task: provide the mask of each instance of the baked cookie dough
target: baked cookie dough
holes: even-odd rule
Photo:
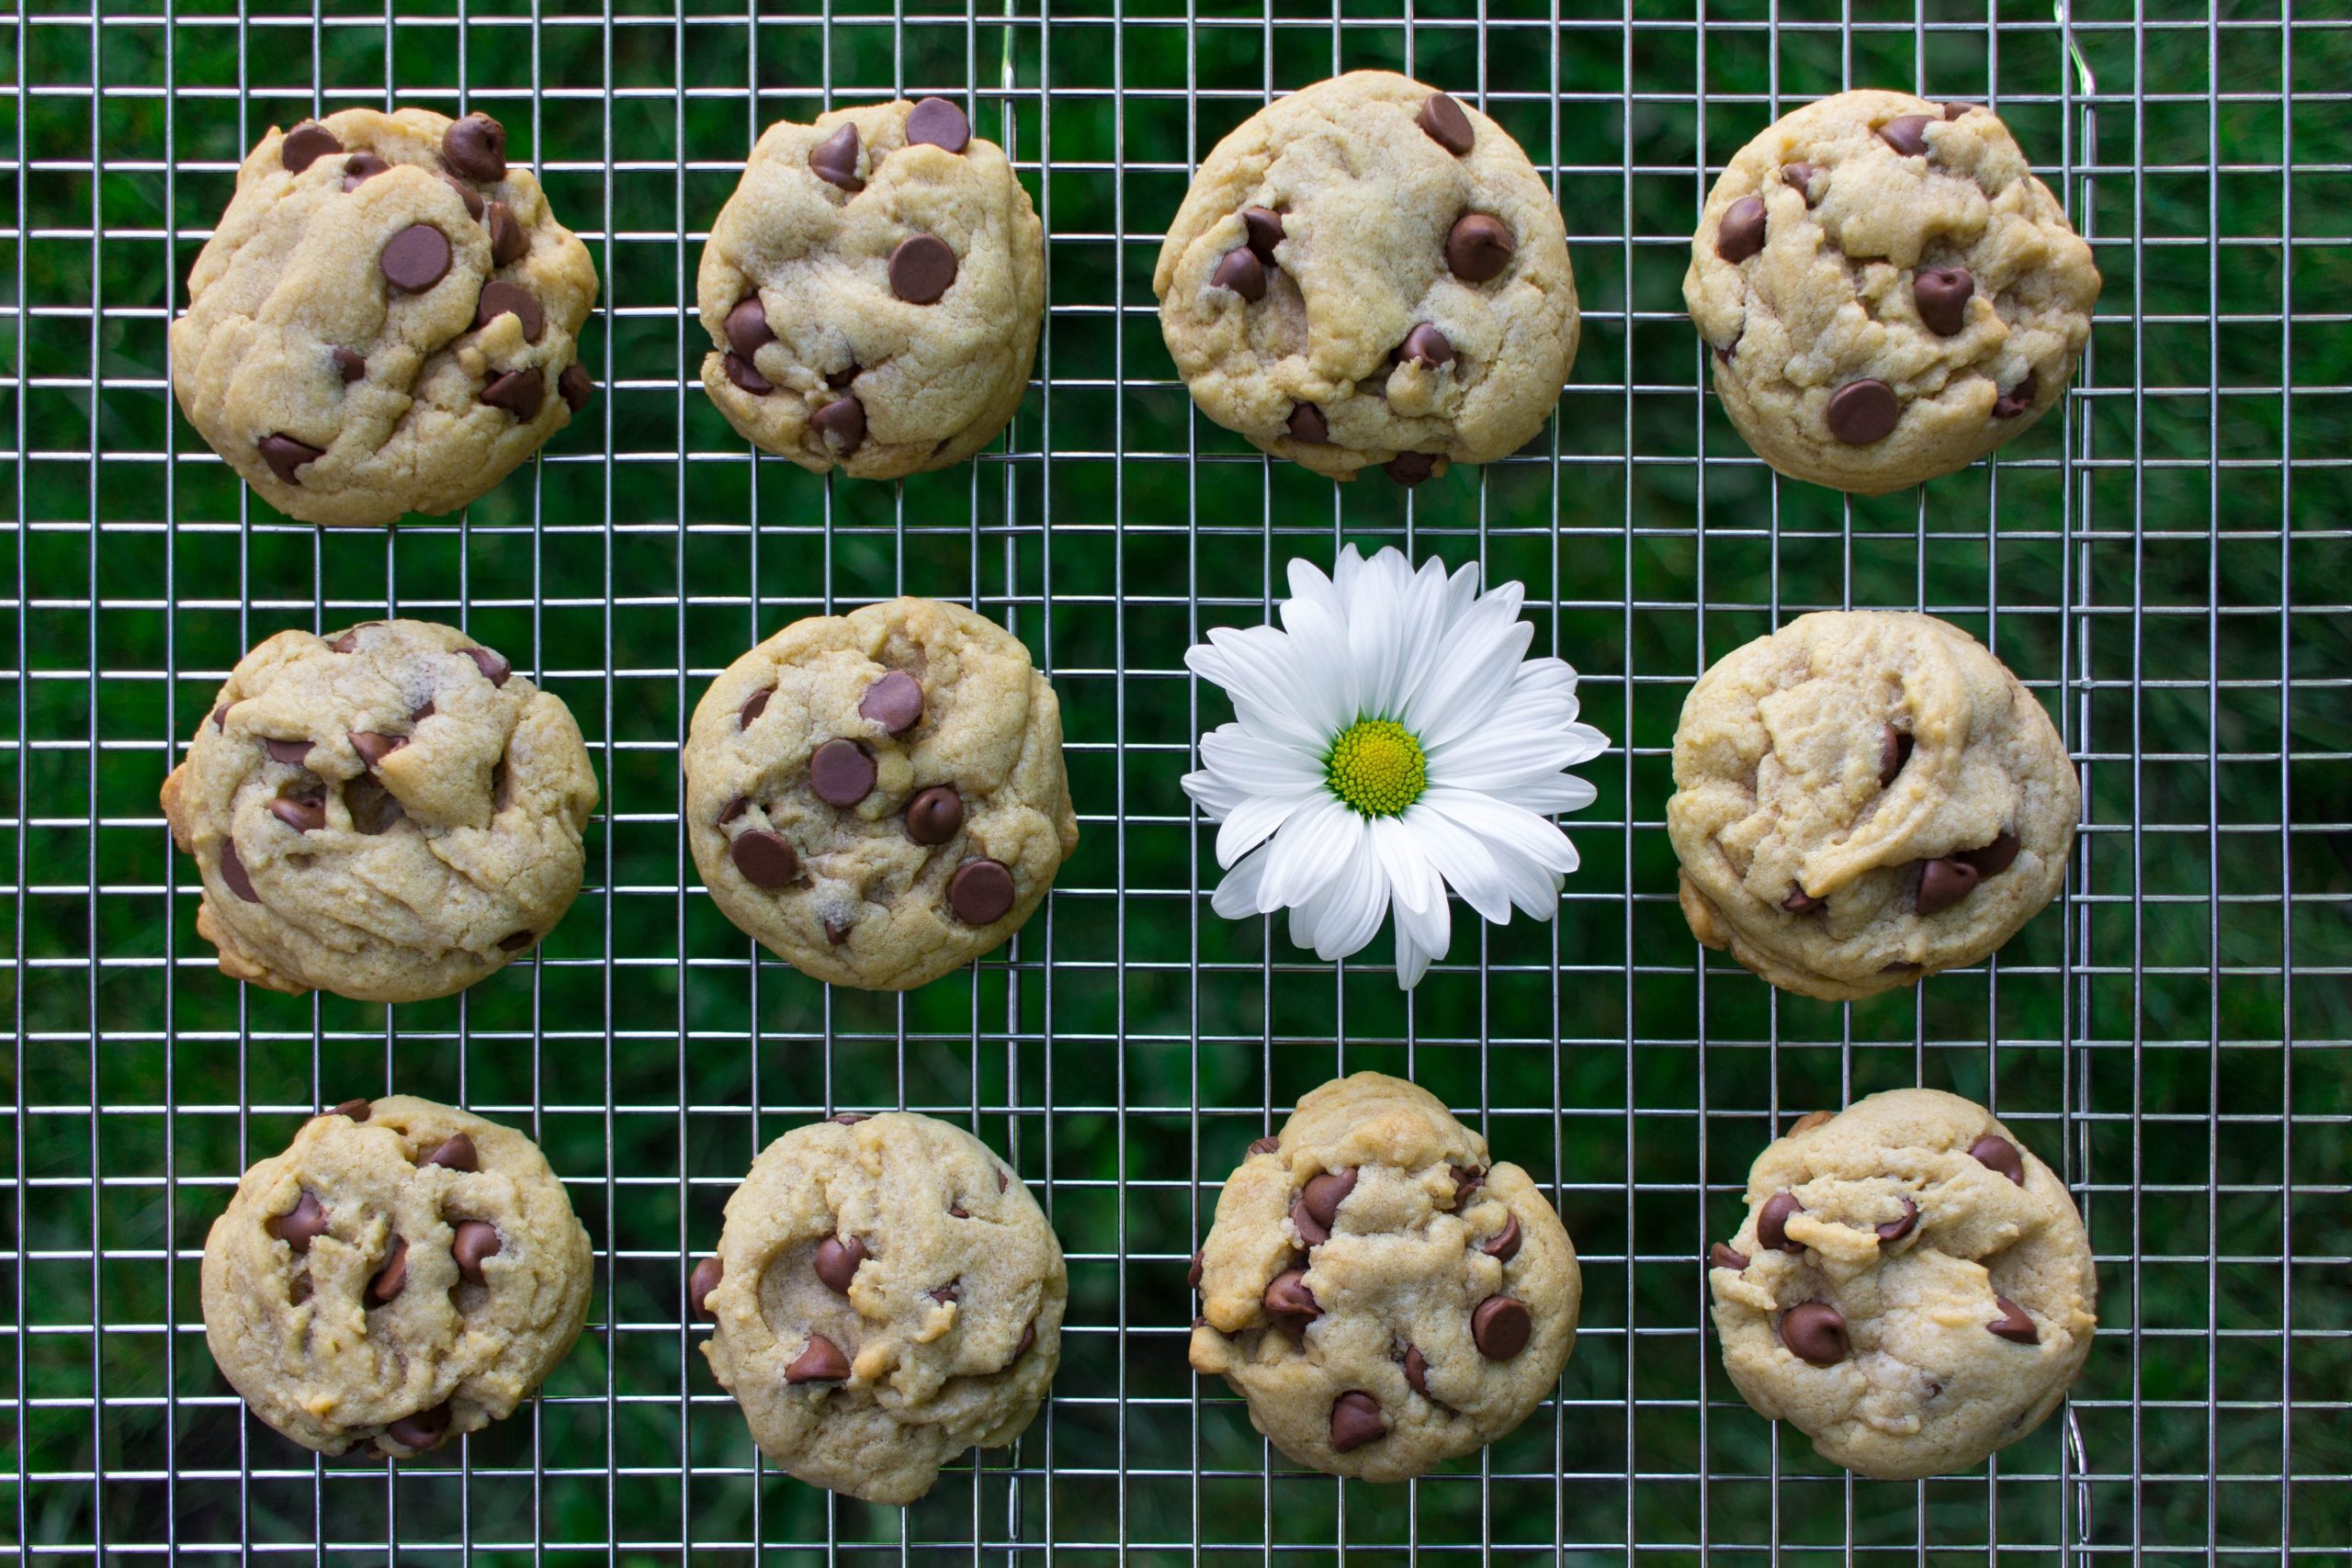
[[[1013,416],[1025,392],[1045,304],[1042,227],[1011,164],[998,145],[973,134],[962,108],[937,97],[835,110],[807,125],[778,121],[762,135],[704,250],[697,276],[700,314],[712,344],[701,378],[718,409],[745,438],[810,470],[888,479],[959,463],[987,446]]]
[[[1226,1184],[1193,1279],[1204,1304],[1191,1334],[1190,1362],[1198,1372],[1221,1374],[1248,1402],[1253,1426],[1294,1461],[1329,1473],[1374,1481],[1402,1481],[1497,1439],[1521,1423],[1555,1386],[1573,1346],[1581,1281],[1574,1249],[1554,1210],[1523,1168],[1491,1162],[1485,1140],[1463,1126],[1428,1092],[1407,1081],[1367,1071],[1326,1084],[1302,1099],[1277,1137],[1261,1140]]]
[[[390,1458],[408,1457],[508,1416],[569,1350],[585,1322],[594,1264],[589,1240],[539,1148],[521,1133],[427,1100],[399,1096],[348,1101],[308,1122],[284,1153],[251,1166],[207,1239],[201,1268],[202,1313],[213,1360],[257,1416],[291,1440],[331,1456],[365,1443]]]
[[[1986,958],[2061,890],[2078,813],[2078,783],[2063,742],[2041,705],[1989,651],[1954,626],[1920,614],[1825,611],[1805,615],[1719,660],[1691,689],[1676,731],[1667,827],[1680,864],[1680,905],[1693,934],[1775,986],[1827,1000],[1852,1000]]]
[[[1709,1277],[1726,1371],[1758,1414],[1794,1424],[1828,1461],[1866,1476],[1900,1481],[1968,1469],[2030,1431],[2055,1410],[2087,1356],[2095,1325],[2096,1275],[2086,1232],[2064,1183],[1982,1106],[1940,1090],[1911,1089],[1872,1095],[1838,1114],[1808,1115],[1757,1158],[1747,1185],[1747,1219],[1732,1241],[1711,1249]]]
[[[1929,101],[1894,92],[1858,89],[1789,113],[1736,154],[1710,193],[1694,241],[1683,290],[1693,322],[1714,353],[1716,388],[1736,427],[1760,457],[1785,475],[1861,494],[1883,494],[1964,467],[2019,434],[2060,400],[2086,339],[2101,281],[2091,254],[1998,117],[1979,106]]]
[[[188,278],[189,305],[170,331],[175,394],[189,422],[256,492],[284,513],[315,524],[380,525],[409,513],[447,513],[485,493],[571,420],[594,392],[576,343],[599,286],[587,249],[554,219],[533,175],[506,163],[504,128],[479,111],[454,121],[432,111],[352,109],[266,133],[240,167],[235,194]]]
[[[161,793],[175,845],[197,859],[205,889],[197,931],[218,948],[223,973],[278,991],[324,990],[356,999],[399,1003],[448,995],[486,977],[538,941],[568,910],[582,882],[582,831],[598,795],[581,735],[567,707],[459,630],[431,622],[369,622],[324,637],[296,629],[275,634],[241,659]]]
[[[1492,120],[1443,93],[1393,73],[1362,70],[1316,84],[1271,104],[1225,137],[1203,164],[1167,235],[1153,277],[1165,341],[1202,412],[1266,451],[1340,480],[1374,463],[1408,487],[1442,472],[1453,462],[1480,463],[1508,455],[1534,437],[1558,400],[1577,344],[1579,318],[1564,225],[1553,197],[1519,146]]]
[[[875,990],[905,990],[929,982],[1001,945],[1040,904],[1078,836],[1062,756],[1058,701],[1019,639],[994,623],[954,604],[906,597],[841,615],[797,621],[741,657],[713,682],[695,710],[685,753],[688,842],[706,886],[727,918],[780,957],[826,983]]]
[[[1057,1238],[1029,1191],[977,1137],[922,1114],[842,1115],[789,1132],[763,1150],[729,1202],[718,1253],[695,1268],[688,1284],[692,1309],[716,1325],[702,1349],[718,1381],[737,1399],[763,1451],[798,1479],[872,1502],[905,1506],[924,1495],[945,1462],[967,1450],[1008,1445],[1030,1424],[1056,1371],[1068,1280]]]

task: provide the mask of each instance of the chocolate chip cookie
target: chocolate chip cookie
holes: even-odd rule
[[[1757,1158],[1747,1187],[1747,1219],[1732,1241],[1713,1247],[1707,1266],[1726,1369],[1748,1403],[1768,1418],[1791,1420],[1830,1461],[1872,1478],[1905,1480],[1967,1469],[2032,1429],[2055,1410],[2087,1356],[2095,1325],[2096,1275],[2085,1228],[2062,1180],[1984,1108],[1948,1092],[1912,1089],[1871,1096],[1837,1115],[1808,1115]]]
[[[957,1127],[919,1114],[844,1115],[791,1131],[764,1149],[729,1201],[717,1255],[699,1263],[687,1281],[691,1309],[715,1325],[703,1349],[718,1380],[737,1399],[763,1451],[800,1480],[876,1503],[909,1505],[931,1489],[943,1464],[968,1449],[1008,1445],[1031,1423],[1057,1366],[1068,1280],[1058,1239],[1028,1190],[983,1143]]]
[[[906,990],[943,976],[1003,943],[1036,908],[1078,839],[1062,756],[1058,702],[1018,637],[960,605],[905,597],[841,616],[802,619],[750,650],[716,679],[696,708],[686,750],[688,841],[707,887],[728,918],[779,956],[829,984],[880,990]]]
[[[430,622],[398,620],[363,624],[326,637],[291,629],[267,638],[239,661],[161,793],[175,844],[197,860],[205,889],[197,931],[218,948],[224,974],[278,991],[321,989],[358,999],[400,1003],[451,994],[495,972],[542,937],[570,908],[582,882],[582,830],[598,796],[584,747],[569,708],[461,631]]]
[[[1680,864],[1680,905],[1694,935],[1778,987],[1829,1000],[1856,999],[1987,957],[2062,888],[2078,812],[2078,783],[2063,742],[2041,705],[1991,653],[1959,628],[1921,614],[1826,611],[1804,616],[1719,660],[1690,692],[1676,732],[1667,826]]]
[[[1202,412],[1266,451],[1340,480],[1374,463],[1408,487],[1443,471],[1452,461],[1480,463],[1508,455],[1535,436],[1558,400],[1577,344],[1579,318],[1563,222],[1554,198],[1518,145],[1498,124],[1444,93],[1393,73],[1363,70],[1316,84],[1270,105],[1227,135],[1203,164],[1165,239],[1153,278],[1167,346]]]
[[[1862,494],[1885,493],[1964,467],[2014,438],[2059,401],[2086,340],[2101,281],[2091,254],[1998,117],[1976,105],[1934,102],[1894,92],[1859,89],[1789,113],[1737,152],[1713,188],[1695,237],[1683,290],[1694,324],[1713,351],[1716,389],[1736,428],[1761,457],[1786,475]]]
[[[703,363],[703,382],[718,408],[745,438],[810,470],[888,479],[962,462],[992,441],[1015,413],[1025,391],[1044,308],[1042,226],[1011,164],[998,145],[975,135],[963,110],[946,98],[833,110],[808,125],[778,121],[762,136],[703,253],[698,276],[700,313],[713,347]]]
[[[236,192],[188,279],[189,305],[170,332],[175,391],[183,411],[203,437],[266,502],[289,515],[316,524],[379,525],[411,513],[447,513],[481,496],[533,453],[589,400],[594,384],[578,360],[577,338],[599,285],[587,249],[554,219],[534,177],[506,161],[504,128],[485,113],[455,119],[413,107],[389,114],[356,107],[264,135],[239,170]]]
[[[1554,1387],[1571,1350],[1580,1302],[1580,1275],[1572,1244],[1543,1192],[1521,1167],[1491,1162],[1485,1140],[1463,1126],[1429,1092],[1403,1080],[1367,1071],[1324,1085],[1302,1099],[1277,1137],[1261,1140],[1227,1182],[1193,1278],[1204,1303],[1189,1345],[1193,1369],[1221,1375],[1248,1401],[1253,1425],[1292,1461],[1329,1473],[1375,1481],[1404,1480],[1495,1440],[1522,1422]]]
[[[262,1420],[297,1443],[331,1455],[368,1442],[387,1457],[408,1457],[508,1416],[569,1350],[585,1322],[594,1263],[589,1240],[538,1147],[520,1133],[431,1100],[399,1096],[347,1101],[307,1122],[285,1152],[251,1166],[207,1237],[200,1275],[208,1347],[222,1373]]]

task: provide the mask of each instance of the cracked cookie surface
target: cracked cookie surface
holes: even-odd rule
[[[2015,437],[2059,402],[2086,339],[2101,281],[2091,254],[1999,118],[1984,107],[1858,89],[1802,107],[1773,123],[1733,157],[1711,192],[1696,233],[1683,290],[1692,321],[1713,352],[1715,387],[1736,427],[1760,457],[1783,474],[1858,493],[1880,494],[1962,468]]]
[[[1493,120],[1431,87],[1391,73],[1363,70],[1318,83],[1271,104],[1224,138],[1204,162],[1169,231],[1153,276],[1165,341],[1193,398],[1207,416],[1267,451],[1341,480],[1375,463],[1408,486],[1443,471],[1450,462],[1481,463],[1508,455],[1535,436],[1559,399],[1577,346],[1579,319],[1563,220],[1552,196],[1516,142]]]
[[[973,1447],[1004,1447],[1030,1425],[1056,1371],[1068,1281],[1058,1240],[1032,1195],[985,1144],[957,1127],[920,1114],[839,1115],[787,1133],[765,1148],[729,1202],[718,1252],[695,1270],[689,1304],[715,1325],[703,1349],[714,1373],[739,1403],[763,1451],[800,1480],[874,1502],[905,1506],[930,1490],[943,1464]]]
[[[554,219],[533,175],[505,162],[503,128],[485,114],[453,121],[432,111],[353,109],[265,134],[239,168],[236,192],[188,277],[189,305],[170,330],[175,392],[188,421],[255,491],[287,515],[322,525],[382,525],[409,513],[447,513],[486,492],[569,421],[594,391],[576,343],[599,286],[587,249]]]
[[[1062,754],[1058,700],[1018,637],[955,604],[905,597],[839,616],[798,620],[741,657],[715,680],[696,708],[684,754],[689,845],[709,894],[732,922],[798,968],[830,984],[894,991],[925,984],[1002,944],[1031,916],[1078,840]]]
[[[1044,309],[1043,229],[1012,164],[996,144],[973,134],[962,109],[944,98],[833,110],[808,126],[781,120],[763,133],[702,254],[697,284],[700,314],[713,347],[703,362],[702,381],[717,406],[745,438],[810,470],[883,479],[950,466],[983,449],[1012,418],[1025,392]]]
[[[266,639],[239,661],[162,792],[175,844],[197,860],[205,886],[197,930],[219,949],[221,970],[237,978],[290,993],[319,988],[356,999],[399,1002],[448,995],[496,971],[549,931],[578,895],[583,869],[582,831],[598,795],[584,747],[568,708],[464,633],[432,622],[401,620],[364,624],[327,637],[292,629]]]
[[[1748,1175],[1747,1223],[1710,1257],[1709,1278],[1726,1371],[1758,1414],[1795,1424],[1830,1461],[1873,1478],[1905,1480],[1972,1468],[2051,1416],[2086,1359],[2095,1327],[2096,1274],[2085,1229],[2064,1183],[1981,1105],[1942,1091],[1911,1089],[1870,1096],[1838,1115],[1807,1117],[1759,1156]]]
[[[569,1350],[584,1324],[592,1277],[591,1244],[539,1148],[518,1132],[431,1100],[398,1096],[349,1101],[306,1122],[285,1151],[250,1167],[206,1240],[201,1270],[202,1312],[213,1360],[258,1416],[292,1440],[330,1455],[367,1443],[389,1457],[406,1457],[508,1416]]]
[[[1815,612],[1719,660],[1690,690],[1676,732],[1667,826],[1680,864],[1680,904],[1693,934],[1776,986],[1828,1000],[1856,999],[1985,958],[2047,904],[2062,887],[2080,802],[2076,777],[2061,739],[2041,705],[1989,651],[1958,628],[1928,615],[1894,612]]]
[[[1580,1301],[1580,1272],[1566,1230],[1542,1191],[1519,1166],[1491,1163],[1486,1141],[1458,1122],[1431,1094],[1407,1081],[1367,1071],[1323,1085],[1302,1099],[1276,1138],[1261,1140],[1227,1182],[1196,1267],[1204,1314],[1192,1330],[1190,1361],[1199,1372],[1220,1374],[1248,1401],[1253,1426],[1294,1461],[1329,1473],[1376,1481],[1403,1480],[1495,1440],[1521,1423],[1555,1386],[1572,1348]]]

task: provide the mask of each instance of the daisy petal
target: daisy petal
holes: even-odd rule
[[[1249,856],[1231,867],[1212,895],[1211,907],[1216,913],[1227,919],[1238,919],[1260,913],[1258,895],[1268,856],[1264,852]]]
[[[1334,798],[1326,795],[1311,796],[1290,817],[1268,850],[1272,859],[1261,896],[1261,908],[1299,905],[1321,890],[1339,873],[1351,856],[1364,852],[1363,818]]]
[[[1496,794],[1510,798],[1517,785],[1557,773],[1573,763],[1590,759],[1586,736],[1576,731],[1535,730],[1500,722],[1460,737],[1442,745],[1430,747],[1427,756],[1428,776],[1432,783]]]
[[[1504,592],[1517,587],[1509,584],[1485,597],[1449,634],[1431,675],[1414,695],[1408,725],[1427,746],[1435,746],[1485,725],[1508,694],[1520,659],[1532,639],[1533,626],[1517,619],[1517,593]]]
[[[1370,826],[1392,886],[1392,911],[1400,937],[1410,931],[1415,942],[1433,953],[1443,954],[1449,943],[1450,912],[1441,878],[1423,850],[1397,818],[1377,818]]]
[[[1463,897],[1483,919],[1495,923],[1508,923],[1510,910],[1510,882],[1483,841],[1446,816],[1417,803],[1405,813],[1401,820],[1446,884]]]
[[[1269,794],[1301,792],[1317,787],[1325,781],[1326,767],[1299,750],[1248,733],[1238,726],[1223,726],[1202,738],[1201,753],[1205,769],[1250,793]]]
[[[1219,864],[1229,868],[1282,827],[1302,807],[1317,797],[1312,793],[1302,792],[1284,795],[1254,795],[1240,802],[1224,820],[1217,838],[1216,852]]]
[[[1389,907],[1389,887],[1376,857],[1361,853],[1313,899],[1293,913],[1292,938],[1300,946],[1310,947],[1327,963],[1359,952],[1377,932]]]
[[[1283,603],[1280,612],[1292,640],[1292,655],[1304,677],[1300,683],[1305,689],[1298,711],[1326,742],[1357,717],[1354,666],[1349,652],[1347,626],[1343,619],[1318,602],[1294,599]]]
[[[1187,773],[1180,778],[1180,785],[1211,822],[1221,822],[1248,797],[1246,793],[1221,777],[1205,771]]]

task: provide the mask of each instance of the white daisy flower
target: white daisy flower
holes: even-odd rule
[[[1555,657],[1522,660],[1534,629],[1519,618],[1524,590],[1510,581],[1481,596],[1475,563],[1451,575],[1434,559],[1416,572],[1394,547],[1363,560],[1351,545],[1341,551],[1333,578],[1301,559],[1289,563],[1290,597],[1278,609],[1283,627],[1216,628],[1185,655],[1192,671],[1227,691],[1239,717],[1201,738],[1202,768],[1181,782],[1218,830],[1217,861],[1228,873],[1215,892],[1212,908],[1229,919],[1289,908],[1292,942],[1330,961],[1360,951],[1394,912],[1398,984],[1409,989],[1450,946],[1449,886],[1487,921],[1507,923],[1513,905],[1535,919],[1550,919],[1577,853],[1549,815],[1582,808],[1595,798],[1594,786],[1562,771],[1601,753],[1608,739],[1577,718],[1575,670]]]

